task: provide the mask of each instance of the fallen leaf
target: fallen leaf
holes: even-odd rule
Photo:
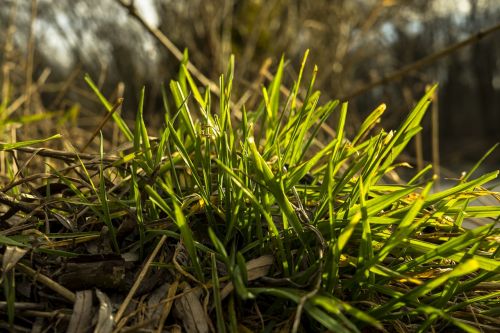
[[[93,296],[91,290],[86,290],[84,291],[80,291],[76,293],[76,300],[74,304],[73,311],[66,333],[80,333],[89,332],[92,326],[92,310]]]
[[[2,269],[4,274],[8,272],[13,268],[14,268],[17,263],[28,251],[29,250],[21,248],[14,246],[7,246],[2,259]]]
[[[93,333],[108,333],[112,332],[114,324],[114,319],[112,311],[112,305],[109,297],[98,289],[96,289],[96,295],[100,303],[98,313],[98,320],[95,328]]]
[[[258,258],[250,260],[246,263],[247,275],[247,280],[252,281],[264,276],[268,275],[271,265],[273,264],[274,258],[272,255],[265,255]],[[234,286],[232,282],[230,282],[221,290],[221,299],[223,299],[229,295],[234,289]]]
[[[208,317],[204,310],[199,298],[200,294],[200,290],[192,290],[189,285],[187,285],[183,290],[183,295],[175,301],[175,305],[176,315],[182,320],[185,332],[202,333],[209,332]]]
[[[73,232],[76,232],[77,230],[77,226],[76,221],[73,221],[69,219],[61,214],[55,212],[51,212],[54,217],[66,228]]]
[[[160,319],[163,309],[163,305],[162,300],[168,297],[167,296],[170,285],[169,283],[164,283],[152,293],[148,299],[147,304],[147,312],[146,316],[154,322],[156,322]]]

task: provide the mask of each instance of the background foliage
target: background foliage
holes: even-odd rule
[[[323,100],[347,97],[369,82],[382,78],[392,71],[445,47],[498,22],[500,4],[493,0],[428,1],[364,0],[307,1],[287,0],[242,0],[181,1],[152,0],[136,2],[141,14],[152,24],[156,26],[181,49],[189,49],[191,61],[208,77],[217,81],[217,76],[226,69],[230,53],[235,53],[237,66],[235,93],[247,91],[258,80],[259,70],[268,57],[274,60],[271,73],[282,53],[292,62],[285,79],[292,81],[297,75],[292,68],[300,68],[300,60],[306,49],[311,49],[311,62],[320,66],[315,85],[323,92]],[[0,63],[25,61],[31,25],[35,34],[34,78],[46,68],[50,68],[49,82],[64,84],[69,78],[76,83],[55,103],[43,103],[47,108],[67,108],[76,101],[95,115],[97,103],[78,89],[84,87],[83,72],[89,73],[106,93],[116,92],[120,81],[125,84],[125,110],[131,115],[137,104],[137,92],[146,83],[150,95],[145,114],[156,114],[161,104],[159,84],[172,77],[178,68],[178,61],[160,45],[115,1],[82,0],[53,2],[44,0],[28,1],[0,0],[0,44],[13,37],[13,49],[0,53]],[[450,166],[459,161],[477,160],[486,149],[499,140],[497,125],[500,121],[500,37],[497,33],[422,70],[410,73],[400,81],[380,86],[350,100],[351,124],[358,122],[383,99],[389,106],[384,126],[394,126],[423,92],[428,84],[439,81],[440,129],[444,164]],[[47,101],[54,100],[49,86],[43,93]],[[36,21],[31,24],[32,3],[36,3]],[[26,80],[24,73],[13,79]]]

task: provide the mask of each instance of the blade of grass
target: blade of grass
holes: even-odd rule
[[[283,269],[287,272],[289,266],[280,234],[271,216],[267,210],[263,206],[252,192],[251,190],[246,187],[244,183],[233,171],[228,168],[220,161],[217,158],[215,161],[219,166],[225,172],[229,175],[231,179],[248,199],[249,199],[262,215],[265,219],[271,232],[271,235],[275,238],[278,248],[278,252],[282,261],[283,265]]]
[[[491,155],[495,149],[499,146],[500,143],[496,143],[493,147],[489,149],[473,167],[469,170],[465,176],[461,178],[461,182],[464,182],[468,180],[473,173],[477,170],[487,157]]]
[[[325,327],[330,330],[334,332],[345,333],[350,333],[354,331],[344,326],[340,322],[318,307],[313,305],[309,299],[304,306],[304,308],[309,315]],[[305,293],[305,292],[301,290],[297,290],[289,288],[249,288],[250,291],[256,294],[266,294],[274,296],[279,298],[288,299],[293,301],[298,304]],[[355,332],[360,332],[356,330]]]
[[[406,304],[407,300],[414,300],[427,294],[441,285],[451,278],[463,276],[471,273],[479,269],[480,267],[479,263],[474,259],[470,259],[455,267],[453,270],[448,273],[443,274],[429,281],[423,285],[415,287],[415,288],[401,296],[393,298],[393,299],[369,312],[369,314],[375,318],[381,318],[389,312],[402,307]]]
[[[113,107],[111,103],[104,97],[97,86],[93,81],[87,73],[84,78],[84,79],[89,86],[90,87],[107,110],[109,112],[111,112]],[[116,123],[121,131],[124,135],[127,140],[131,142],[133,141],[133,135],[131,131],[123,119],[118,113],[114,112],[112,115],[113,119]]]
[[[403,272],[414,268],[436,258],[448,258],[453,260],[460,261],[465,254],[464,252],[459,252],[465,247],[477,242],[477,239],[484,236],[485,232],[491,229],[491,225],[487,225],[469,230],[462,235],[454,238],[442,244],[438,245],[414,239],[403,240],[404,245],[424,254],[414,259],[410,262],[403,264],[398,267],[397,271]],[[495,260],[476,255],[472,256],[479,264],[481,269],[495,272],[500,271],[500,262]]]
[[[368,133],[376,124],[380,122],[380,119],[386,109],[386,105],[385,104],[381,104],[367,117],[361,125],[357,135],[355,137],[351,142],[351,143],[354,147],[364,136],[368,134]]]
[[[62,137],[59,133],[50,137],[43,139],[33,140],[29,140],[20,142],[12,143],[4,143],[0,142],[0,151],[7,151],[16,149],[30,146],[56,139],[58,139]]]
[[[145,163],[141,163],[143,168],[145,168],[150,174],[154,165],[150,142],[149,139],[146,126],[144,122],[143,114],[143,110],[145,93],[145,87],[143,87],[140,94],[139,104],[137,112],[136,119],[134,141],[134,149],[136,153],[142,150]]]
[[[256,170],[262,178],[273,195],[284,214],[290,222],[300,241],[305,245],[306,243],[304,236],[304,231],[300,221],[289,200],[284,192],[283,184],[283,180],[280,181],[275,178],[271,170],[263,158],[258,151],[254,141],[253,137],[249,137],[247,141],[252,154],[251,155],[252,159],[255,164]]]
[[[100,155],[99,178],[99,189],[98,193],[99,201],[102,207],[103,215],[103,221],[108,228],[113,246],[117,254],[121,253],[120,252],[120,248],[117,241],[116,235],[116,231],[111,219],[110,214],[107,191],[105,182],[103,160],[104,152],[103,145],[104,141],[103,136],[101,131],[100,138]]]
[[[221,301],[220,289],[220,285],[218,276],[218,272],[216,259],[214,254],[212,254],[211,259],[212,267],[211,265],[212,273],[212,284],[214,303],[215,308],[216,312],[216,322],[217,332],[226,333],[226,327],[224,318],[224,314]]]
[[[204,281],[204,277],[196,250],[195,244],[192,232],[186,220],[185,216],[175,198],[173,192],[168,192],[172,200],[173,209],[169,207],[163,199],[150,185],[146,185],[145,189],[152,198],[157,205],[166,213],[171,216],[174,222],[180,230],[182,236],[182,240],[185,245],[194,268],[196,276],[199,281]]]

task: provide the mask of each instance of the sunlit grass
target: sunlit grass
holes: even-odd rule
[[[314,90],[314,73],[303,98],[298,93],[306,56],[297,83],[285,99],[280,92],[285,61],[280,62],[272,83],[262,89],[262,101],[256,111],[240,110],[242,120],[235,121],[231,100],[234,64],[231,59],[228,74],[219,77],[221,96],[218,102],[197,86],[183,66],[177,81],[170,81],[168,93],[164,90],[165,120],[158,138],[151,138],[142,113],[146,92],[142,89],[134,129],[129,128],[119,114],[113,114],[113,119],[133,148],[109,160],[102,144],[94,162],[73,157],[79,180],[59,170],[52,170],[59,182],[66,185],[64,196],[44,204],[45,213],[52,219],[56,213],[69,220],[78,217],[75,230],[63,229],[60,234],[74,239],[73,243],[52,243],[53,235],[44,235],[35,246],[23,235],[0,236],[4,248],[15,246],[31,250],[35,255],[73,256],[79,240],[97,234],[81,234],[107,227],[112,252],[136,251],[144,260],[160,236],[165,235],[177,249],[168,263],[172,281],[181,278],[193,288],[198,287],[209,294],[207,312],[218,332],[248,329],[252,331],[296,330],[305,331],[359,332],[368,325],[382,331],[405,327],[410,331],[446,330],[450,324],[470,332],[479,332],[483,325],[491,325],[498,310],[499,292],[480,288],[484,282],[498,283],[500,270],[497,221],[500,215],[500,206],[468,206],[478,197],[496,194],[487,189],[488,183],[497,177],[498,171],[470,180],[472,170],[451,189],[431,194],[434,178],[428,168],[405,184],[392,184],[386,176],[398,167],[398,157],[421,128],[421,123],[436,88],[430,89],[408,114],[400,127],[394,130],[380,130],[375,126],[386,107],[382,105],[373,111],[350,141],[344,130],[349,104],[336,101],[319,103],[320,92]],[[337,112],[336,137],[312,150],[320,126]],[[3,282],[9,317],[13,320],[15,302],[12,278],[4,269]],[[473,230],[461,229],[463,218],[485,218],[489,224]],[[27,191],[22,184],[2,193],[5,206],[17,202],[12,193]],[[0,145],[0,150],[7,151],[44,142],[36,140]],[[125,238],[117,238],[126,218],[135,220],[135,229]],[[88,76],[86,81],[109,112],[113,104],[101,94]],[[42,220],[38,232],[43,235]]]

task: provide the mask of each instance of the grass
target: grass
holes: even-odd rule
[[[320,102],[320,93],[314,89],[316,67],[302,99],[300,94],[307,53],[297,80],[287,96],[280,95],[285,61],[281,61],[271,83],[261,90],[263,99],[256,110],[235,110],[231,102],[234,73],[234,60],[219,81],[220,99],[215,102],[208,90],[199,90],[185,66],[164,91],[164,122],[158,137],[150,136],[142,114],[146,92],[142,89],[134,127],[129,126],[89,77],[85,80],[108,111],[131,149],[105,153],[103,135],[98,136],[99,153],[86,154],[75,151],[25,150],[44,143],[44,139],[0,144],[0,150],[11,153],[32,152],[65,163],[64,167],[50,165],[50,172],[42,181],[23,168],[0,193],[4,211],[0,243],[3,249],[2,284],[4,291],[0,312],[6,318],[3,328],[27,329],[37,321],[48,329],[80,328],[95,325],[118,331],[161,330],[165,327],[183,326],[188,331],[246,332],[309,331],[359,332],[371,329],[390,332],[418,332],[459,330],[471,332],[494,330],[498,323],[500,293],[499,206],[475,206],[469,205],[481,196],[500,196],[487,188],[499,171],[472,178],[475,167],[448,190],[433,192],[435,179],[429,166],[406,183],[394,183],[389,176],[402,165],[397,158],[418,132],[436,86],[426,93],[396,130],[381,130],[376,127],[386,105],[374,109],[350,141],[344,129],[349,105],[338,101]],[[328,118],[337,118],[336,136],[326,143],[316,139]],[[485,225],[471,230],[462,229],[462,221],[469,218],[484,218]],[[83,290],[96,288],[94,303],[85,299]],[[95,316],[84,314],[94,308]]]

